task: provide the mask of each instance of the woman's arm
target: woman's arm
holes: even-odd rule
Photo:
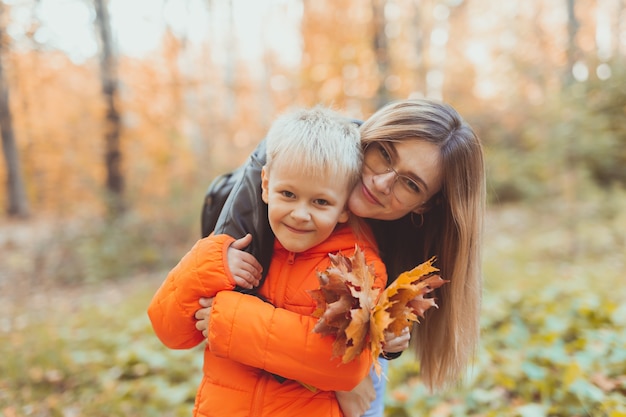
[[[267,215],[267,206],[261,196],[261,171],[266,159],[266,150],[265,143],[263,140],[253,152],[246,163],[238,169],[237,178],[217,220],[214,232],[216,234],[226,234],[239,239],[248,233],[252,234],[252,241],[245,251],[253,255],[261,265],[264,278],[267,273],[272,255],[274,236],[269,226]],[[243,292],[247,290],[237,288]]]

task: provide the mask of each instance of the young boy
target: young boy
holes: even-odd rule
[[[319,287],[318,274],[330,265],[329,253],[352,255],[357,244],[364,253],[368,264],[373,265],[376,274],[375,287],[384,288],[387,276],[376,249],[362,233],[357,234],[346,224],[350,217],[346,205],[348,197],[361,172],[361,147],[357,127],[331,110],[317,107],[284,115],[273,124],[266,139],[267,161],[262,172],[262,200],[268,204],[269,222],[275,237],[273,256],[264,284],[258,289],[259,298],[231,290],[237,285],[251,287],[257,282],[242,271],[234,277],[227,263],[228,249],[236,239],[226,235],[212,235],[199,241],[171,272],[152,300],[148,311],[155,333],[166,346],[177,349],[191,348],[205,340],[195,326],[194,312],[199,308],[199,297],[213,297],[204,362],[204,375],[196,399],[194,416],[342,416],[334,391],[347,391],[355,387],[367,374],[372,363],[368,350],[346,364],[333,355],[333,339],[311,332],[318,320],[311,315],[317,306],[308,291]]]

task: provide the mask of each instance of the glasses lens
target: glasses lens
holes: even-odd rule
[[[398,200],[407,205],[411,205],[418,202],[420,197],[419,194],[419,188],[415,182],[409,178],[404,176],[397,176],[397,178],[393,188],[394,193],[398,199]]]
[[[364,162],[367,167],[376,174],[383,174],[386,172],[388,172],[391,167],[388,159],[388,155],[385,149],[379,144],[379,143],[375,142],[368,145],[364,155]]]
[[[365,164],[374,174],[379,175],[391,172],[395,173],[395,180],[392,186],[392,191],[396,198],[402,203],[406,205],[412,205],[417,203],[420,197],[419,193],[421,188],[411,179],[403,175],[399,175],[393,166],[390,152],[381,142],[374,142],[369,144],[365,152],[364,159]]]

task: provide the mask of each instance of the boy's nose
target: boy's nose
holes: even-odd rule
[[[292,218],[302,221],[305,221],[310,219],[310,214],[308,210],[304,207],[298,207],[293,210],[292,210],[291,214]]]

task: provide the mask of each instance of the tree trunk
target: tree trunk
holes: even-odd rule
[[[426,20],[424,17],[424,11],[425,6],[421,0],[415,0],[414,3],[415,7],[411,30],[411,44],[414,45],[416,58],[415,85],[414,91],[421,91],[424,96],[427,88],[427,61],[425,58],[427,47],[428,38],[425,36],[426,32],[425,28]]]
[[[565,147],[563,178],[563,186],[565,199],[568,205],[567,218],[567,227],[571,236],[569,240],[570,244],[569,251],[570,256],[574,259],[579,255],[580,245],[580,236],[578,228],[579,214],[579,204],[578,191],[577,187],[580,183],[579,173],[580,169],[577,160],[578,139],[577,135],[573,135]],[[571,86],[576,81],[573,74],[573,69],[579,57],[579,49],[576,40],[577,33],[580,25],[575,12],[575,0],[565,0],[566,9],[568,18],[567,23],[568,38],[567,51],[567,72],[563,82],[565,87]],[[580,84],[580,88],[586,88],[584,84]]]
[[[237,95],[236,75],[237,45],[235,30],[235,17],[233,0],[228,0],[226,6],[228,9],[228,32],[226,36],[226,55],[224,73],[224,84],[226,88],[225,95],[225,99],[223,104],[225,119],[231,124],[235,118]]]
[[[447,56],[447,42],[449,31],[449,16],[452,9],[444,3],[435,5],[440,10],[435,15],[431,31],[429,33],[430,42],[429,53],[429,68],[427,73],[426,96],[438,100],[443,100],[443,92],[446,62]]]
[[[376,109],[380,108],[389,102],[390,98],[388,90],[386,86],[386,80],[389,75],[389,58],[387,36],[385,32],[386,21],[384,12],[386,0],[372,0],[373,16],[373,46],[379,77],[379,82],[376,97]]]
[[[567,59],[567,64],[566,73],[564,79],[564,85],[566,86],[570,85],[574,81],[573,72],[573,68],[578,58],[578,49],[576,41],[576,37],[579,27],[579,23],[575,14],[575,0],[565,0],[568,19],[567,24],[568,41],[566,53]]]
[[[24,185],[22,177],[18,150],[15,141],[15,137],[12,122],[12,116],[9,104],[9,86],[5,76],[2,58],[5,54],[4,48],[6,47],[4,32],[4,27],[0,23],[0,129],[2,140],[2,146],[7,169],[7,185],[8,203],[7,212],[10,217],[18,217],[25,218],[29,216],[29,209]],[[4,5],[0,0],[0,22],[4,22]]]
[[[120,143],[121,123],[121,118],[116,106],[118,94],[117,64],[113,50],[113,43],[109,15],[106,0],[94,0],[96,11],[96,23],[100,37],[101,80],[103,97],[106,104],[105,133],[105,164],[107,176],[106,181],[106,186],[108,193],[108,202],[109,213],[115,217],[125,211],[124,190],[124,180],[121,163],[122,155]]]

